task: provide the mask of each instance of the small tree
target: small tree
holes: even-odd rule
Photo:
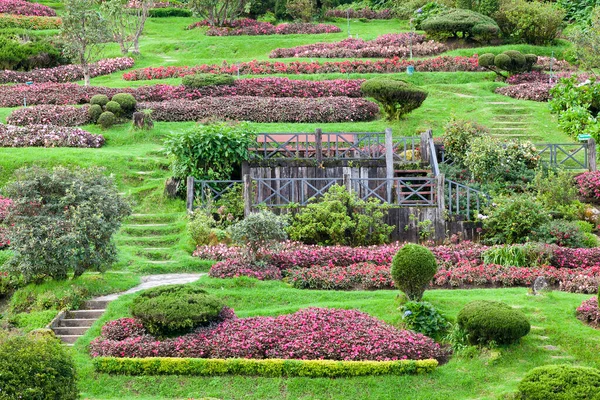
[[[15,272],[22,273],[27,281],[50,277],[54,279],[66,279],[70,270],[74,271],[74,277],[80,276],[84,271],[92,269],[101,270],[116,261],[117,253],[111,236],[119,229],[122,219],[131,213],[130,206],[119,194],[112,177],[104,177],[101,170],[95,169],[71,171],[61,166],[50,171],[34,167],[17,170],[15,174],[16,180],[5,187],[5,192],[13,201],[8,218],[10,223],[9,236],[14,256],[8,263],[8,268]]]
[[[397,252],[392,261],[391,272],[392,277],[397,288],[405,293],[409,300],[414,301],[421,301],[425,289],[437,271],[437,262],[434,255],[430,250],[423,246],[415,244],[406,244]]]
[[[139,39],[142,34],[151,6],[154,4],[154,0],[141,0],[136,8],[128,8],[125,0],[107,0],[102,3],[100,8],[105,18],[109,30],[115,40],[119,43],[123,55],[127,54],[132,46],[134,54],[139,54]]]
[[[288,0],[286,4],[287,13],[295,20],[301,20],[304,22],[309,22],[315,14],[315,4],[314,0]]]
[[[193,12],[197,14],[201,17],[207,19],[211,26],[222,26],[226,25],[239,16],[244,12],[248,12],[251,4],[249,0],[190,0],[188,3]]]
[[[237,243],[246,246],[251,259],[255,259],[259,251],[270,246],[276,242],[282,241],[287,239],[287,235],[286,230],[287,224],[283,218],[274,214],[266,209],[257,213],[253,213],[249,215],[243,220],[230,227],[232,240]]]
[[[106,30],[106,24],[100,13],[95,10],[95,0],[66,0],[64,4],[64,13],[62,17],[62,23],[61,34],[65,42],[65,53],[75,62],[81,66],[84,77],[84,84],[89,87],[90,81],[90,76],[89,63],[98,56],[102,48],[108,37]]]
[[[415,109],[420,107],[427,97],[428,93],[424,90],[404,81],[387,78],[374,78],[363,83],[360,90],[367,96],[372,97],[379,102],[388,120],[398,120]]]
[[[478,62],[481,67],[488,69],[494,72],[503,79],[505,79],[514,74],[531,71],[539,58],[534,54],[522,54],[521,52],[514,50],[510,50],[496,55],[489,53],[479,56]]]

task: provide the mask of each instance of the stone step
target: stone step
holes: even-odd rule
[[[58,325],[58,327],[84,327],[88,328],[92,326],[93,324],[97,319],[85,319],[81,318],[83,319],[63,319],[59,320]]]
[[[518,125],[527,125],[528,123],[529,122],[515,121],[493,121],[494,124],[501,124]]]
[[[170,248],[166,247],[148,247],[146,248],[142,248],[143,251],[157,251],[170,250]]]
[[[104,301],[90,300],[85,302],[84,303],[80,310],[97,310],[102,309],[102,310],[106,309],[108,302]]]
[[[152,264],[168,264],[177,263],[177,261],[175,260],[145,260],[142,262]]]
[[[500,128],[496,127],[498,128],[490,128],[490,130],[501,131],[524,131],[525,129],[526,128],[510,127],[504,127]]]
[[[105,311],[105,309],[97,309],[95,310],[78,310],[68,311],[67,314],[68,319],[96,319],[100,317]]]
[[[90,328],[88,327],[55,327],[53,330],[57,336],[81,336]]]
[[[72,344],[75,343],[76,340],[82,336],[80,335],[57,335],[58,338],[63,342],[68,344]]]
[[[173,224],[165,223],[155,223],[141,224],[137,223],[139,224],[127,224],[123,226],[128,227],[141,228],[150,227],[165,227],[170,226]]]

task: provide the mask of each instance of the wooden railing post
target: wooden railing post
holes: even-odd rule
[[[194,185],[195,185],[195,181],[194,177],[190,176],[188,176],[186,182],[186,188],[187,192],[186,199],[186,207],[189,213],[193,212],[193,206],[195,194],[195,190]]]
[[[252,213],[252,180],[249,174],[245,174],[243,177],[243,187],[244,209],[244,215],[247,216]]]
[[[385,157],[386,161],[387,197],[387,202],[392,203],[393,181],[395,173],[394,168],[394,154],[393,143],[392,128],[385,128]]]
[[[323,155],[322,146],[322,129],[318,128],[315,131],[315,136],[316,158],[318,163],[321,164]]]
[[[596,143],[594,139],[590,138],[587,142],[587,149],[588,167],[590,171],[597,171],[596,150]]]
[[[343,184],[348,192],[352,192],[351,181],[351,175],[348,173],[344,173],[343,176]]]
[[[437,212],[437,223],[435,227],[436,242],[440,242],[444,240],[446,235],[445,206],[445,178],[444,174],[439,173],[436,177],[436,190]]]
[[[420,138],[420,147],[421,159],[424,164],[428,164],[430,159],[429,156],[429,148],[428,144],[430,133],[430,131],[425,132],[421,133]]]

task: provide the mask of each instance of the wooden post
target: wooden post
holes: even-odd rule
[[[315,131],[315,137],[316,157],[318,164],[321,164],[323,155],[322,146],[322,129],[318,128]]]
[[[352,192],[351,183],[351,175],[348,173],[344,173],[343,176],[343,184],[348,192]]]
[[[440,242],[444,240],[446,235],[445,212],[445,178],[444,174],[438,174],[436,178],[436,191],[437,213],[436,223],[435,230],[436,242]]]
[[[387,201],[389,205],[392,201],[393,181],[395,173],[394,168],[394,152],[393,145],[392,128],[385,128],[385,148],[386,170]]]
[[[190,176],[187,177],[186,186],[187,193],[186,200],[186,206],[189,213],[193,212],[193,206],[195,194],[195,190],[194,185],[195,185],[195,181],[194,177]]]
[[[244,215],[247,216],[252,213],[252,180],[249,174],[245,174],[243,177],[243,187],[244,209]]]
[[[588,166],[590,171],[597,171],[596,152],[596,143],[594,139],[590,138],[587,142],[587,148]]]
[[[428,164],[430,160],[429,155],[429,149],[428,142],[430,134],[430,131],[425,132],[421,133],[420,138],[420,151],[422,163],[427,164]]]

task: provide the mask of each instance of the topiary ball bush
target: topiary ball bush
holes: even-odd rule
[[[182,78],[182,84],[186,87],[190,89],[196,89],[208,86],[230,86],[235,84],[235,79],[232,75],[224,74],[194,74],[192,75],[187,75]]]
[[[111,101],[118,103],[123,111],[125,113],[129,114],[134,112],[137,104],[137,102],[133,95],[128,93],[118,93],[112,97]]]
[[[484,67],[491,67],[495,66],[494,60],[495,61],[496,56],[492,53],[486,53],[479,56],[478,61],[479,66]]]
[[[524,400],[600,400],[600,370],[594,368],[566,365],[548,365],[535,368],[528,372],[518,386],[518,393],[514,398]]]
[[[89,106],[88,110],[88,114],[92,123],[97,123],[98,119],[103,112],[102,106],[101,106],[97,104],[93,104]]]
[[[115,114],[109,111],[104,111],[99,117],[97,121],[97,124],[101,126],[102,128],[107,129],[111,127],[115,124],[116,120]]]
[[[361,90],[365,95],[373,98],[380,103],[385,114],[388,120],[398,120],[415,109],[420,107],[429,94],[424,90],[416,86],[404,81],[390,78],[375,78],[365,81],[361,86]]]
[[[76,372],[74,364],[65,347],[52,334],[48,335],[36,333],[25,336],[15,336],[0,332],[0,399],[23,399],[52,400],[56,399],[67,400],[78,399],[79,395],[76,383]]]
[[[122,111],[122,109],[119,103],[116,102],[111,100],[106,104],[105,109],[107,111],[112,112],[115,116],[120,115],[121,115]]]
[[[98,105],[102,107],[104,107],[109,101],[109,100],[108,96],[102,94],[98,94],[91,97],[90,102],[90,104],[94,105]]]
[[[471,344],[484,344],[492,342],[499,344],[511,344],[529,333],[531,326],[525,315],[521,312],[504,303],[492,301],[474,301],[467,304],[459,313],[457,317],[457,322],[460,328],[464,330],[468,335]]]
[[[420,301],[427,286],[437,271],[437,262],[431,250],[423,246],[415,244],[406,244],[397,252],[392,261],[391,274],[397,288],[405,293],[408,298],[413,301]]]
[[[500,33],[500,29],[495,21],[491,18],[487,16],[471,10],[456,8],[445,10],[426,19],[421,24],[421,29],[425,31],[428,36],[437,37],[458,37],[460,33],[463,38],[476,38],[487,41],[496,36]]]
[[[169,285],[144,291],[134,299],[131,308],[132,315],[139,320],[150,334],[157,336],[169,336],[186,334],[198,327],[221,321],[219,315],[225,306],[221,300],[200,288],[188,285]]]

